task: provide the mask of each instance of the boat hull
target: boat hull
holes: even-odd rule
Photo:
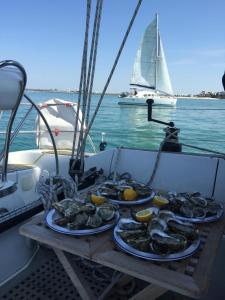
[[[147,98],[129,97],[125,97],[127,98],[123,98],[117,103],[120,105],[143,106],[147,106],[146,99],[147,101]],[[153,105],[156,106],[167,106],[172,107],[176,106],[177,98],[169,97],[152,97],[151,99],[155,100],[154,101]]]

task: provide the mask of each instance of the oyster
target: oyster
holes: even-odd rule
[[[61,226],[65,226],[69,221],[70,223],[70,219],[67,217],[60,217],[53,220],[53,221],[56,225]]]
[[[206,209],[202,207],[194,207],[193,210],[193,217],[196,218],[205,218],[206,216]]]
[[[174,233],[178,233],[184,235],[188,240],[192,241],[196,239],[197,239],[198,235],[197,229],[196,231],[194,227],[192,224],[182,222],[178,220],[172,219],[170,220],[169,220],[167,224],[170,231]]]
[[[190,197],[189,201],[195,205],[198,206],[202,207],[206,207],[208,203],[206,199],[202,197],[198,196],[199,197],[192,197],[194,196]]]
[[[100,216],[96,213],[93,215],[91,215],[89,216],[87,221],[86,224],[88,227],[95,228],[99,227],[102,223],[102,220]]]
[[[163,220],[158,217],[154,217],[148,225],[148,226],[147,230],[150,236],[151,236],[151,231],[157,229],[157,230],[164,231],[167,227],[167,223]]]
[[[194,212],[193,214],[192,208],[186,205],[180,207],[180,211],[181,215],[185,217],[192,218],[194,217]]]
[[[166,222],[170,219],[173,218],[175,218],[175,214],[172,212],[168,210],[162,210],[160,211],[159,212],[159,216],[158,214],[159,218],[160,218]]]
[[[59,202],[56,202],[52,204],[53,208],[54,208],[60,213],[64,214],[65,211],[69,206],[70,205],[73,203],[73,200],[68,198],[65,199]]]
[[[148,236],[139,236],[141,237],[131,239],[133,238],[127,239],[127,241],[126,242],[131,246],[141,251],[142,251],[146,252],[150,250],[150,237]]]
[[[209,216],[213,216],[218,214],[222,209],[222,208],[221,204],[217,203],[212,201],[213,202],[209,202],[207,207],[206,210],[206,215]]]
[[[96,210],[96,209],[95,205],[94,205],[90,203],[87,203],[80,208],[80,212],[84,212],[88,214],[94,214]]]
[[[138,237],[146,235],[146,230],[144,229],[139,229],[135,230],[118,230],[117,232],[126,243],[128,241],[126,240],[133,239],[138,238]]]
[[[100,195],[104,197],[117,200],[118,198],[119,193],[117,189],[113,188],[105,187],[103,187],[98,190]]]
[[[187,202],[188,201],[187,198],[186,198],[183,196],[177,196],[173,198],[173,200],[182,205],[183,204]]]
[[[133,221],[126,222],[124,219],[121,219],[119,225],[120,229],[125,230],[133,230],[144,229],[147,227],[142,223],[140,223]]]
[[[116,211],[115,207],[112,205],[103,205],[99,207],[97,213],[101,218],[104,221],[109,221],[113,219],[115,215]]]
[[[146,186],[142,187],[143,186],[137,186],[139,187],[134,187],[134,188],[138,194],[138,198],[139,197],[141,198],[150,196],[151,192],[151,189],[150,188]]]
[[[154,232],[152,232],[152,240],[150,244],[150,249],[151,247],[152,251],[158,254],[167,254],[179,251],[181,251],[185,248],[186,244],[187,243],[185,238],[183,239],[182,239],[179,234],[179,238],[175,235],[169,235],[159,230],[154,230]]]
[[[73,222],[68,223],[67,225],[68,229],[80,229],[84,228],[88,220],[88,216],[85,212],[77,214]]]
[[[70,203],[68,207],[68,208],[65,209],[64,213],[65,217],[70,217],[74,216],[80,212],[80,206],[75,202],[71,203]]]

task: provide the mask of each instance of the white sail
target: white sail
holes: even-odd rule
[[[155,83],[156,85],[155,76],[155,65],[157,36],[156,35],[157,25],[156,18],[146,29],[142,40],[139,48],[137,52],[133,68],[133,72],[131,80],[131,84],[144,86],[154,88],[155,90]]]
[[[157,22],[157,15],[153,21],[146,29],[139,48],[137,52],[133,68],[133,71],[130,84],[133,85],[149,88],[169,94],[173,93],[170,80],[162,43],[159,35]]]
[[[156,76],[157,80],[156,86],[156,90],[161,91],[167,94],[173,94],[173,92],[170,79],[166,61],[165,58],[164,52],[161,40],[159,35],[159,51],[158,55]]]

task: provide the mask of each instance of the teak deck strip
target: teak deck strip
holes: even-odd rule
[[[196,298],[200,297],[208,286],[212,268],[223,233],[224,229],[225,221],[224,217],[220,220],[214,223],[210,223],[198,225],[200,232],[201,245],[199,250],[192,256],[183,260],[165,263],[148,261],[137,258],[130,255],[117,249],[112,238],[112,230],[92,236],[86,237],[78,237],[70,236],[55,232],[47,227],[40,220],[40,216],[34,218],[29,222],[23,225],[20,229],[20,233],[25,236],[52,247],[52,248],[75,254],[101,264],[143,280],[159,287],[177,292],[184,295]],[[146,287],[146,289],[151,290],[155,288]]]

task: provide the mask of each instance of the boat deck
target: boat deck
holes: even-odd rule
[[[81,299],[79,295],[62,266],[53,252],[47,248],[41,247],[38,253],[29,268],[24,271],[4,286],[0,288],[0,299],[5,300],[25,300],[29,299],[36,300],[76,300]],[[113,271],[109,268],[97,268],[100,266],[96,264],[88,264],[86,260],[74,256],[74,259],[80,270],[87,280],[94,294],[97,296],[103,291],[108,284]],[[220,247],[213,271],[210,287],[207,294],[202,299],[206,300],[217,299],[222,299],[225,294],[224,277],[225,279],[225,259],[224,255],[225,251],[225,238]],[[144,287],[147,283],[143,281],[135,279],[135,280],[130,281],[122,287],[115,286],[105,299],[114,300],[123,300],[127,299]],[[185,300],[192,299],[173,292],[169,292],[158,298],[161,300],[175,300],[180,299]],[[104,272],[105,277],[101,276]]]
[[[26,164],[8,164],[7,168],[7,172],[9,173],[17,171],[21,171],[29,169],[33,169],[34,167],[34,166]],[[2,172],[2,165],[0,165],[0,172]]]
[[[81,299],[77,291],[55,255],[52,251],[42,247],[39,251],[39,253],[28,270],[25,271],[0,290],[0,299],[11,300],[28,300],[26,299],[38,300],[42,299],[47,300],[72,300]],[[97,264],[91,263],[84,259],[80,259],[79,257],[73,256],[73,259],[80,271],[87,281],[93,293],[97,298],[108,285],[114,273],[112,269],[101,266]],[[132,280],[125,284],[125,287],[122,289],[117,286],[107,295],[107,299],[127,299],[127,297],[137,292],[148,284],[140,280]]]

